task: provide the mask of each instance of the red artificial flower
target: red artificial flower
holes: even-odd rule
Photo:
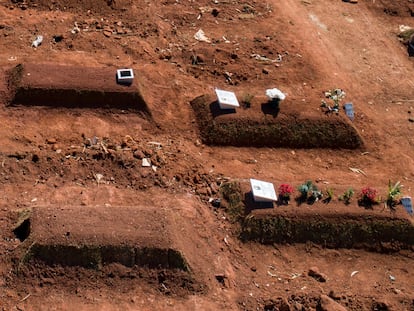
[[[293,187],[291,185],[287,184],[281,184],[279,187],[278,191],[280,196],[283,197],[288,197],[292,194],[293,190]]]
[[[362,199],[366,199],[372,202],[375,202],[377,195],[377,190],[373,188],[369,187],[364,187],[363,189],[362,187],[361,193]]]

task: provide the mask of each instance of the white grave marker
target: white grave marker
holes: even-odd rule
[[[277,198],[273,183],[271,183],[262,181],[254,179],[250,179],[251,186],[253,195],[254,201],[259,202],[270,202],[277,201]]]
[[[131,68],[127,69],[118,69],[117,72],[117,82],[121,84],[132,84],[134,77],[133,69],[129,69]]]
[[[240,106],[236,96],[234,92],[226,91],[218,89],[215,89],[216,94],[219,102],[220,109],[234,109]]]

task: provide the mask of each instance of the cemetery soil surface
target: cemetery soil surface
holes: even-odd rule
[[[409,0],[385,0],[350,2],[325,0],[249,1],[146,1],[124,0],[110,1],[46,0],[0,1],[0,212],[0,310],[414,310],[414,253],[412,247],[390,245],[385,253],[367,248],[333,248],[319,241],[264,244],[240,240],[240,214],[228,208],[213,208],[208,199],[220,197],[219,186],[234,180],[246,187],[249,177],[296,187],[310,179],[322,190],[332,188],[335,194],[331,203],[297,204],[293,200],[282,209],[301,210],[297,217],[321,210],[336,217],[344,212],[344,205],[337,197],[352,187],[356,193],[345,213],[366,219],[370,212],[356,205],[361,187],[374,186],[384,201],[389,180],[402,182],[404,195],[412,196],[414,191],[413,118],[414,59],[408,57],[407,48],[398,38],[400,24],[414,27],[414,6]],[[313,114],[323,114],[319,105],[326,90],[339,87],[346,91],[345,102],[353,102],[355,113],[354,126],[364,141],[362,149],[216,147],[203,144],[190,101],[202,94],[214,95],[214,87],[235,91],[241,102],[255,95],[252,105],[263,102],[265,89],[277,87],[288,95],[283,104]],[[92,68],[133,68],[146,109],[116,109],[107,105],[88,107],[79,104],[29,105],[9,105],[12,95],[7,83],[9,70],[19,64],[45,64],[41,72],[47,77],[59,65],[86,68],[79,75],[90,73]],[[413,220],[398,204],[396,214],[380,204],[373,206],[373,217],[399,217],[412,225]],[[78,85],[86,78],[68,76],[68,86]],[[30,45],[37,35],[43,35],[43,43],[35,48]],[[201,28],[207,38],[193,37]],[[35,253],[36,245],[44,245],[44,251]],[[147,207],[140,220],[136,214]],[[189,266],[184,270],[180,257]],[[128,263],[128,253],[136,259]]]

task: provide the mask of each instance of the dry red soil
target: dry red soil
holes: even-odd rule
[[[335,198],[351,186],[357,192],[364,186],[376,187],[384,198],[389,180],[402,182],[404,195],[414,195],[413,119],[414,59],[408,57],[407,47],[398,40],[399,25],[414,26],[414,4],[409,0],[361,0],[355,4],[336,0],[199,1],[181,0],[150,1],[122,0],[15,1],[2,0],[0,4],[0,185],[0,310],[13,310],[414,310],[414,254],[412,248],[397,249],[386,254],[359,249],[332,249],[321,243],[276,244],[268,245],[241,241],[238,237],[238,227],[224,210],[212,208],[207,199],[218,197],[218,188],[224,181],[235,180],[247,187],[249,178],[296,185],[312,179],[323,189],[330,187],[336,192],[334,202],[284,206],[284,212],[306,215],[325,209],[333,215],[343,213],[344,205]],[[338,87],[344,89],[355,108],[354,126],[364,141],[364,148],[353,150],[232,147],[203,145],[190,101],[203,94],[214,95],[214,87],[232,90],[241,98],[251,93],[260,104],[265,89],[276,87],[288,95],[283,104],[295,106],[297,110],[323,114],[319,107],[324,91]],[[96,85],[100,85],[99,73],[110,68],[133,68],[136,78],[132,87],[138,87],[149,111],[78,105],[41,105],[37,96],[36,105],[9,105],[11,97],[8,71],[19,64],[40,68],[45,79],[61,66],[71,66],[81,75],[96,67]],[[122,264],[99,253],[96,265],[64,265],[35,259],[25,262],[30,244],[103,247],[120,245],[137,252],[138,246],[167,248],[181,253],[189,269],[172,269],[170,261],[162,263],[162,268]],[[30,236],[21,242],[12,231],[23,212],[32,210]],[[67,74],[68,85],[81,89],[85,76],[77,78]],[[211,42],[198,42],[193,36],[201,28]],[[325,283],[307,273],[313,267],[322,273]],[[370,213],[357,206],[355,198],[348,207],[353,212]],[[37,35],[43,35],[43,42],[37,49],[30,45]],[[376,213],[390,216],[391,212],[380,205],[374,207]],[[150,158],[154,169],[140,165],[144,157]],[[262,56],[274,61],[259,60],[256,55]],[[24,80],[44,86],[45,82],[33,81]],[[362,169],[362,175],[349,168]]]

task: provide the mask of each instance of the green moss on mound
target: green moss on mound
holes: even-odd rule
[[[57,265],[66,266],[77,266],[96,269],[108,264],[115,263],[119,263],[125,266],[130,267],[135,266],[152,268],[173,269],[188,271],[189,268],[181,253],[173,249],[149,248],[148,247],[140,248],[121,245],[111,245],[97,246],[81,245],[77,246],[73,245],[46,245],[34,243],[25,255],[22,262],[29,262],[32,260],[39,260],[51,266]]]
[[[241,239],[245,241],[250,240],[256,241],[264,244],[279,243],[304,243],[309,241],[330,247],[358,248],[360,247],[378,249],[382,243],[397,242],[400,248],[408,248],[414,245],[414,227],[408,220],[396,218],[380,217],[368,215],[354,215],[356,216],[344,215],[315,216],[303,215],[302,217],[281,215],[272,215],[270,214],[265,216],[261,215],[259,217],[253,216],[247,217],[242,226]]]

